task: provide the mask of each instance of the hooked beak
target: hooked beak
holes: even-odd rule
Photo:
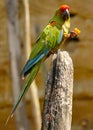
[[[63,19],[66,20],[69,18],[69,12],[67,8],[63,13]]]

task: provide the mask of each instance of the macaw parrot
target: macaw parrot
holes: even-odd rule
[[[28,74],[28,76],[25,83],[19,96],[17,101],[14,105],[14,107],[13,107],[9,117],[11,117],[15,111],[22,98],[24,94],[30,86],[32,82],[37,74],[42,63],[52,54],[56,52],[65,41],[68,37],[70,26],[70,15],[69,10],[71,8],[67,5],[61,5],[56,11],[53,17],[52,17],[47,25],[40,34],[32,50],[28,60],[23,69],[21,73],[23,78],[25,78]]]

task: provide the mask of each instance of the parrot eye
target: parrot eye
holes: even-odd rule
[[[66,9],[63,13],[62,17],[63,17],[64,20],[67,20],[69,17],[69,11]]]

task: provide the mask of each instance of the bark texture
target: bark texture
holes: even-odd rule
[[[58,55],[54,54],[52,63],[51,72],[49,73],[46,87],[45,96],[43,112],[42,121],[42,126],[41,130],[69,130],[71,129],[72,111],[72,106],[73,88],[73,64],[71,59],[67,52],[63,52],[59,50],[57,54]]]

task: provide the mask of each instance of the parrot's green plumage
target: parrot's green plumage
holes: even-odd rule
[[[21,74],[22,74],[23,78],[24,77],[28,74],[29,74],[24,85],[20,94],[17,101],[14,106],[11,112],[9,117],[11,117],[16,109],[22,98],[24,94],[29,87],[36,75],[37,74],[40,67],[43,61],[44,62],[51,54],[55,53],[55,52],[65,41],[67,37],[65,36],[69,33],[70,25],[70,19],[69,6],[65,5],[61,5],[56,11],[54,15],[50,20],[48,24],[41,33],[38,38],[35,45],[34,46],[29,58],[29,59],[23,69]]]

